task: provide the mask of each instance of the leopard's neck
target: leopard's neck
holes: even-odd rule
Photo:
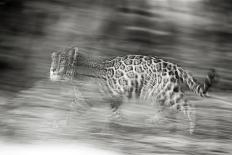
[[[103,62],[108,59],[106,57],[94,56],[91,55],[86,53],[81,52],[77,52],[79,53],[75,56],[76,61],[75,66],[76,67],[75,71],[77,75],[79,74],[92,77],[103,78],[104,71],[105,67]]]

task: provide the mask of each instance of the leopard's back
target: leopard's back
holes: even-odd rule
[[[140,97],[142,93],[143,98],[145,94],[149,96],[158,96],[162,91],[163,95],[166,92],[172,93],[171,96],[174,92],[178,92],[181,84],[182,83],[186,84],[189,88],[191,90],[200,96],[204,96],[208,89],[212,84],[215,74],[214,70],[208,73],[208,76],[203,84],[200,83],[189,73],[176,64],[169,62],[157,57],[146,56],[140,55],[128,55],[114,58],[104,62],[105,68],[105,72],[103,78],[106,79],[107,84],[112,92],[117,93],[122,93],[126,92],[129,97],[133,96]]]

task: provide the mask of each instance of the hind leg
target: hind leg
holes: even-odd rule
[[[171,107],[178,111],[180,111],[184,113],[184,115],[186,115],[188,119],[189,123],[189,131],[191,135],[194,131],[195,127],[195,109],[191,104],[187,102],[187,100],[183,98],[183,93],[179,93],[181,94],[176,95],[176,97],[174,101],[176,103]]]
[[[187,115],[190,125],[189,126],[189,131],[191,135],[194,131],[195,127],[195,108],[189,103],[187,103],[186,99],[183,104],[182,103],[181,108],[185,115]]]
[[[187,116],[189,123],[189,131],[191,135],[194,131],[195,127],[195,109],[191,104],[187,103],[187,102],[185,99],[184,101],[178,104],[177,105],[177,109],[181,111]]]

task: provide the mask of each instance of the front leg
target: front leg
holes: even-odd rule
[[[104,93],[107,97],[105,98],[108,103],[110,103],[110,104],[111,114],[112,112],[110,119],[113,120],[121,120],[122,118],[121,114],[119,110],[119,109],[123,102],[123,97],[124,93],[119,90],[115,90],[115,85],[113,84],[111,79],[107,79],[109,80],[104,81],[106,80],[101,80],[99,84],[100,85],[102,89],[101,88],[102,93]],[[110,81],[112,82],[109,82]]]
[[[91,104],[87,102],[82,94],[77,87],[73,86],[74,98],[71,105],[73,106],[70,108],[74,108],[74,104],[77,108],[78,106],[78,112],[79,110],[80,114],[82,114],[90,109],[92,106]]]
[[[118,120],[122,120],[122,118],[121,114],[119,110],[119,108],[122,104],[122,102],[123,102],[121,97],[119,97],[115,96],[111,98],[110,101],[110,107],[112,112],[111,119],[114,120],[114,119]]]

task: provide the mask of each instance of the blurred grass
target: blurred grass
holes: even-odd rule
[[[38,81],[31,89],[21,91],[15,98],[10,100],[5,104],[1,106],[1,129],[0,134],[1,138],[4,142],[23,143],[28,143],[81,142],[93,144],[99,147],[120,151],[124,153],[135,154],[163,153],[172,154],[230,154],[232,151],[230,145],[232,141],[231,118],[232,106],[224,104],[219,100],[199,98],[200,97],[192,97],[191,101],[197,108],[197,122],[196,130],[193,135],[189,135],[188,130],[188,122],[186,117],[182,113],[177,114],[167,113],[167,120],[163,120],[159,125],[153,125],[145,123],[145,119],[153,115],[156,110],[149,105],[125,103],[122,107],[121,111],[124,119],[116,122],[110,120],[111,111],[109,107],[109,103],[105,100],[104,95],[97,91],[97,86],[94,81],[75,81],[78,90],[86,90],[78,92],[79,97],[76,103],[72,103],[74,95],[73,89],[73,85],[69,83],[50,82],[50,81]],[[229,94],[224,94],[220,96],[225,96],[230,100]],[[88,107],[86,101],[94,106]]]

